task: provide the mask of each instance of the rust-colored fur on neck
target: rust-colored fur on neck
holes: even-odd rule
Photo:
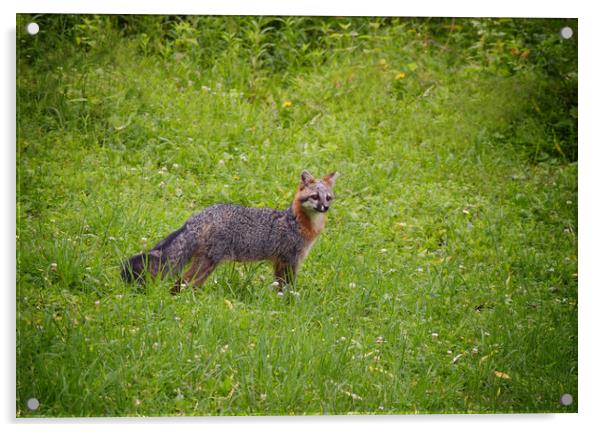
[[[324,227],[325,221],[325,215],[317,213],[314,219],[306,214],[301,205],[300,196],[300,188],[296,194],[293,203],[293,212],[299,224],[302,235],[308,240],[314,240],[320,233]]]

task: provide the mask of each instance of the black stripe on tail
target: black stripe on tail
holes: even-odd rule
[[[165,238],[158,243],[152,250],[159,251],[163,250],[164,249],[170,245],[173,241],[178,236],[184,231],[185,227],[185,225],[170,234]]]

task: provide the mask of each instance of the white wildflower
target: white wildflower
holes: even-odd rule
[[[350,397],[354,400],[361,400],[364,399],[360,396],[354,393],[343,390],[342,392]]]
[[[457,355],[452,359],[452,364],[456,364],[459,359],[463,356],[463,353],[461,353]]]

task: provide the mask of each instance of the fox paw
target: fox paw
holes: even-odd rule
[[[187,284],[184,282],[180,280],[177,280],[171,290],[171,294],[177,294],[187,287]]]

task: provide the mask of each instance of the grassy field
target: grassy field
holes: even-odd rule
[[[577,32],[577,21],[413,20],[291,18],[198,18],[20,16],[17,31],[17,416],[101,416],[569,412],[577,412],[577,172],[576,101],[576,37],[566,41],[550,31],[568,24]],[[224,264],[201,289],[170,295],[171,280],[152,281],[143,290],[119,280],[120,260],[149,248],[202,208],[218,202],[285,209],[290,203],[303,168],[319,176],[337,170],[336,198],[325,230],[300,271],[297,283],[281,298],[271,289],[271,268],[265,264]],[[41,24],[38,36],[24,33],[23,24],[33,19]],[[564,64],[546,62],[553,53],[568,53]],[[26,408],[28,398],[37,398],[41,404],[35,412]],[[565,392],[575,397],[571,406],[559,404]],[[569,65],[555,81],[552,71]]]

